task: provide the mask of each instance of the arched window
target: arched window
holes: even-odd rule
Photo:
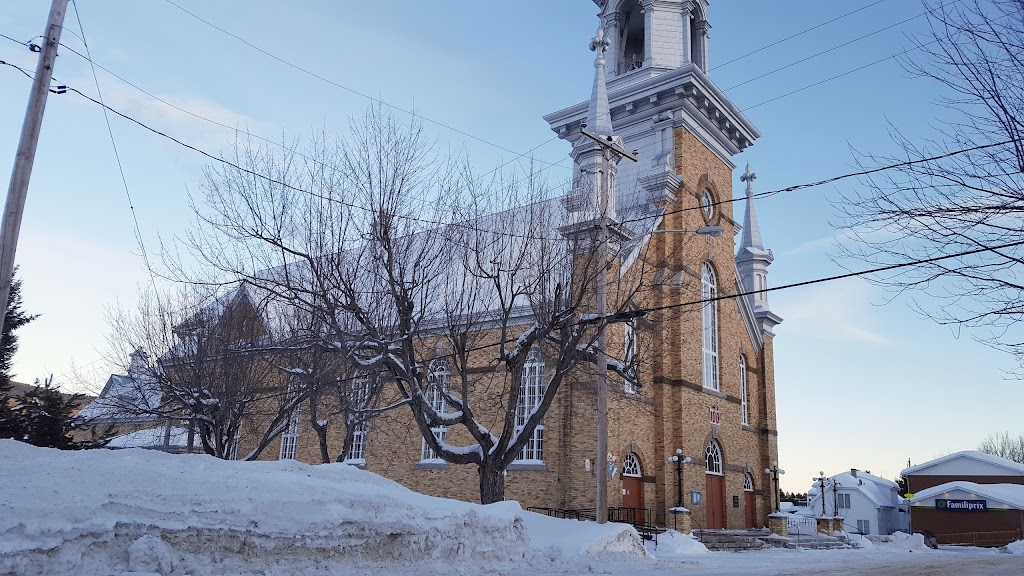
[[[702,267],[701,277],[702,321],[702,343],[703,387],[714,390],[720,390],[718,358],[718,326],[717,301],[713,300],[717,297],[717,284],[714,272],[709,264],[705,263]]]
[[[622,476],[631,477],[642,477],[642,473],[639,459],[635,453],[629,453],[623,461]]]
[[[749,425],[749,397],[747,379],[747,368],[745,358],[741,354],[739,364],[740,399],[741,401],[741,423],[744,425]]]
[[[707,65],[707,29],[710,27],[703,13],[700,9],[694,9],[691,15],[690,22],[690,38],[691,44],[690,48],[691,60],[700,69],[706,71]]]
[[[620,32],[621,60],[618,64],[617,72],[621,74],[643,67],[645,59],[645,17],[638,0],[624,2],[620,10],[622,23]]]
[[[428,386],[426,392],[427,399],[433,409],[439,413],[447,413],[447,404],[446,397],[450,384],[450,363],[445,359],[436,359],[430,363],[427,379]],[[438,460],[439,458],[435,451],[430,448],[424,438],[422,442],[421,461],[427,461]],[[445,442],[447,427],[443,425],[431,427],[431,431],[438,442]]]
[[[752,477],[748,472],[744,476],[743,490],[747,492],[751,492],[754,490],[753,485],[753,481]]]
[[[349,409],[355,417],[361,418],[352,431],[352,441],[344,462],[352,464],[360,464],[365,463],[365,458],[367,427],[367,423],[364,416],[358,411],[365,410],[368,406],[372,391],[372,382],[370,373],[361,372],[352,380],[349,392]]]
[[[534,345],[529,352],[523,368],[522,388],[516,407],[516,430],[517,434],[524,429],[527,421],[534,410],[542,401],[546,388],[546,382],[544,378],[544,360],[543,355],[539,348]],[[518,459],[525,460],[538,461],[543,460],[543,446],[544,426],[541,422],[534,430]]]
[[[297,404],[293,408],[289,416],[287,428],[281,435],[281,443],[279,455],[279,459],[283,460],[290,459],[296,459],[297,455],[297,442],[299,434],[301,419],[301,404]],[[297,382],[289,382],[286,397],[286,402],[292,402],[295,398],[298,388]]]
[[[624,351],[623,360],[627,371],[629,371],[633,378],[632,380],[626,378],[623,391],[627,394],[638,394],[638,388],[636,379],[638,372],[637,361],[638,349],[636,329],[633,320],[624,324]]]
[[[706,447],[706,472],[713,474],[722,474],[723,467],[722,464],[722,456],[720,447],[717,441],[713,439],[709,441]]]

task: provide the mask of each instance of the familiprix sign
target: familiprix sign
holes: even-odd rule
[[[935,506],[937,510],[956,511],[968,512],[977,511],[987,511],[987,500],[964,500],[942,499],[935,499]]]

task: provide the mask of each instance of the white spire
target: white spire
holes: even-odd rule
[[[741,181],[746,182],[746,210],[740,247],[740,251],[747,248],[755,248],[759,250],[764,250],[763,244],[756,215],[754,208],[753,197],[753,182],[758,176],[752,171],[748,162],[745,173],[741,177]]]
[[[612,134],[612,127],[607,92],[604,54],[610,43],[605,37],[605,33],[603,23],[599,28],[595,37],[591,40],[590,49],[597,53],[594,64],[595,68],[595,76],[591,99],[589,105],[587,120],[589,131],[599,135],[608,136]]]

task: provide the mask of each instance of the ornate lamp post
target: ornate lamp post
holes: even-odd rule
[[[774,483],[775,507],[775,512],[780,512],[779,481],[779,476],[786,473],[785,471],[779,468],[777,461],[773,461],[770,468],[766,468],[764,471],[767,475],[771,476]]]
[[[677,448],[674,454],[668,458],[668,462],[676,464],[677,486],[677,499],[676,508],[683,508],[683,493],[682,484],[683,465],[692,461],[691,457],[683,456],[682,448]]]
[[[825,492],[825,487],[826,479],[823,471],[819,471],[819,477],[813,478],[812,477],[812,481],[818,482],[822,501],[822,517],[826,516],[826,510],[825,501],[826,497]]]

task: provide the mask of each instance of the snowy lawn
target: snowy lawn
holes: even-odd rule
[[[309,466],[294,462],[225,462],[205,456],[177,456],[141,450],[66,452],[36,448],[11,441],[0,441],[0,575],[120,576],[131,572],[168,575],[208,575],[377,574],[408,576],[497,574],[510,576],[597,573],[619,576],[690,574],[740,575],[755,574],[934,574],[983,575],[1024,574],[1024,556],[979,549],[920,550],[912,539],[855,550],[819,551],[772,550],[740,553],[710,553],[690,537],[670,532],[645,549],[632,527],[553,519],[524,511],[514,502],[483,506],[421,495],[371,473],[341,465]]]

